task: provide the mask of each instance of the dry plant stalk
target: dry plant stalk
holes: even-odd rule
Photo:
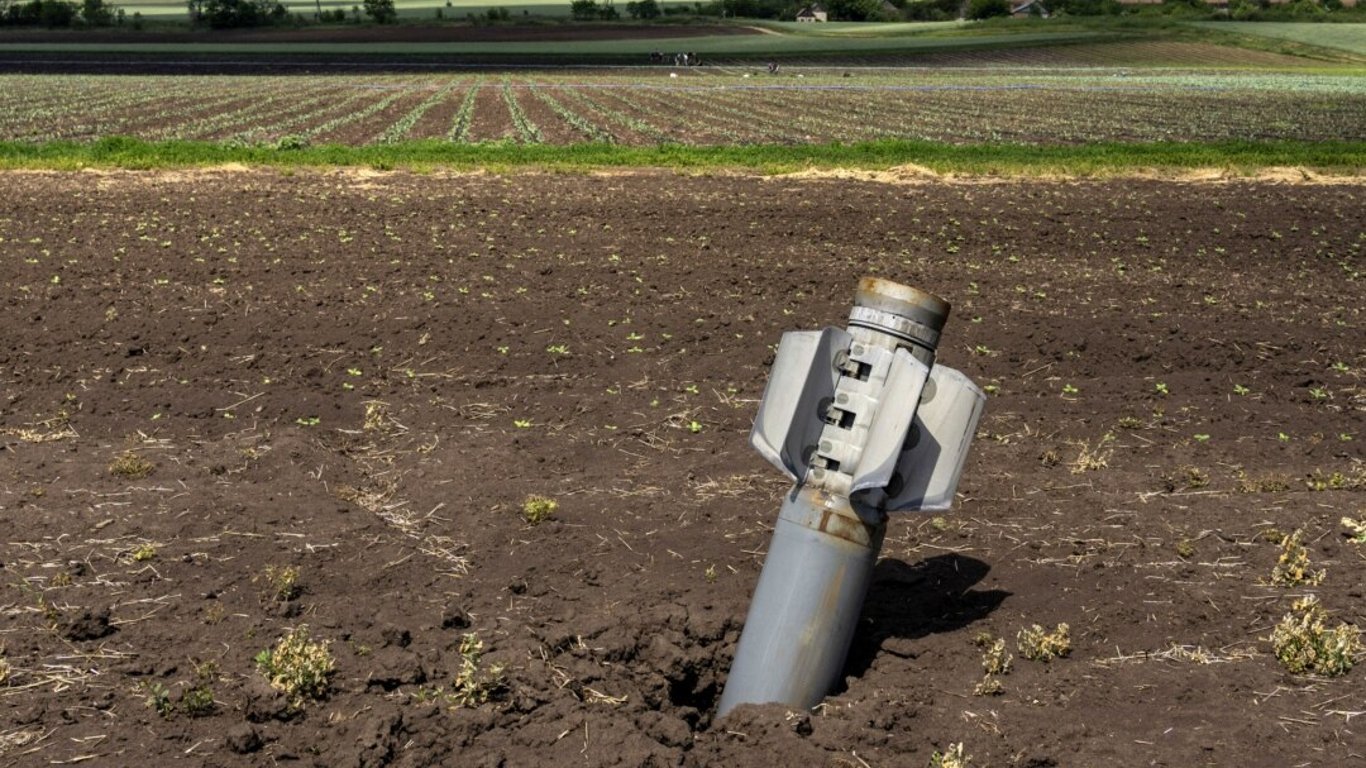
[[[1070,465],[1072,474],[1079,474],[1089,471],[1094,471],[1108,467],[1108,460],[1113,454],[1113,449],[1107,446],[1114,440],[1113,434],[1107,433],[1092,447],[1089,442],[1080,442],[1078,455]]]
[[[120,454],[112,460],[108,468],[110,474],[127,480],[139,479],[150,475],[154,468],[154,464],[133,451],[129,450]]]
[[[1305,585],[1319,585],[1327,575],[1325,570],[1312,571],[1307,548],[1302,543],[1303,530],[1297,530],[1281,539],[1282,551],[1272,571],[1271,580],[1272,585],[1289,587]]]

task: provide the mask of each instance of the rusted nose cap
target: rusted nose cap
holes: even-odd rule
[[[905,317],[933,329],[937,333],[941,331],[952,307],[947,301],[933,294],[919,289],[876,277],[865,277],[859,280],[855,296],[855,305],[871,308]]]

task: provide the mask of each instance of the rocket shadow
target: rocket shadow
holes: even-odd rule
[[[956,554],[945,554],[929,558],[912,565],[898,559],[882,559],[874,568],[873,578],[843,672],[843,677],[863,677],[889,638],[915,639],[938,633],[958,630],[988,616],[1012,594],[1003,590],[972,590],[990,572],[990,566],[982,561]],[[844,689],[842,681],[835,691]]]

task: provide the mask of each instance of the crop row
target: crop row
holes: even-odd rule
[[[804,143],[889,138],[912,138],[956,142],[1003,140],[1051,144],[1109,140],[1366,139],[1366,78],[1343,76],[1276,74],[1237,77],[1223,73],[1086,70],[1071,72],[860,71],[843,76],[815,70],[770,78],[730,69],[676,78],[642,75],[484,77],[471,75],[393,76],[194,77],[0,76],[0,90],[14,96],[0,115],[0,139],[36,141],[63,138],[86,140],[117,134],[159,139],[275,141],[290,135],[314,142],[366,144],[425,138],[464,142],[501,141],[566,144],[587,141],[628,144]]]

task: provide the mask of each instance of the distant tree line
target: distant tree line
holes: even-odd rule
[[[279,0],[186,0],[191,24],[218,29],[265,26],[287,23],[298,23],[303,20],[296,15],[292,16]],[[361,0],[361,4],[352,7],[352,16],[355,21],[360,21],[362,11],[371,21],[381,24],[392,23],[398,19],[394,0]],[[347,13],[339,8],[324,12],[319,3],[317,19],[322,22],[344,22],[348,20]]]
[[[1039,0],[1029,9],[1030,15],[1069,16],[1095,16],[1133,14],[1187,15],[1214,18],[1310,20],[1343,8],[1342,0],[1292,0],[1286,3],[1274,3],[1270,0],[1230,0],[1227,12],[1212,7],[1203,0],[1166,0],[1156,5],[1127,6],[1116,0]],[[1009,16],[1019,0],[818,0],[832,21],[938,21],[962,18],[981,19]],[[626,15],[635,20],[678,15],[793,20],[801,10],[811,4],[811,0],[713,0],[683,4],[662,5],[656,0],[633,0],[625,4]],[[578,21],[614,20],[622,17],[612,0],[571,0],[571,17]]]
[[[0,25],[13,26],[43,26],[51,28],[81,26],[111,26],[124,23],[126,16],[122,9],[118,9],[102,0],[83,0],[79,3],[66,0],[28,0],[24,3],[17,0],[0,0]]]

